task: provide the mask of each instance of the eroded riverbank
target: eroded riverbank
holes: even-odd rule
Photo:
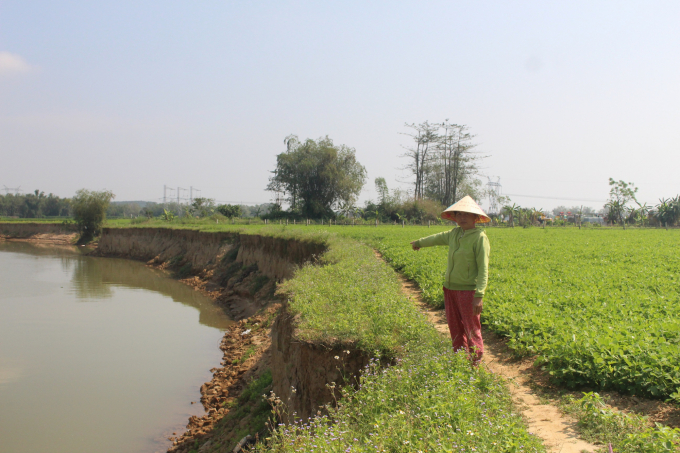
[[[314,352],[315,346],[294,343],[292,349],[307,352],[299,353],[291,352],[290,339],[284,335],[293,335],[292,331],[277,336],[278,342],[286,342],[286,350],[296,357],[296,363],[287,363],[287,353],[279,359],[279,366],[271,368],[271,328],[280,306],[274,294],[276,283],[291,276],[295,268],[323,253],[324,246],[318,243],[234,233],[205,233],[189,230],[149,229],[106,229],[93,256],[123,258],[141,261],[148,267],[169,272],[196,292],[214,299],[232,318],[240,321],[223,336],[220,348],[223,354],[221,366],[211,368],[212,379],[201,386],[201,401],[206,413],[194,413],[189,419],[185,432],[175,429],[166,437],[172,441],[171,451],[181,452],[188,451],[197,445],[210,442],[210,452],[238,441],[242,433],[255,434],[263,429],[262,420],[254,420],[248,415],[240,414],[238,419],[231,417],[219,424],[235,407],[249,402],[235,402],[249,383],[262,377],[262,373],[274,374],[277,381],[291,381],[290,374],[298,387],[310,390],[299,395],[290,395],[289,403],[304,415],[318,404],[326,403],[330,398],[323,384],[305,381],[313,378],[297,372],[297,368],[311,368],[309,361],[314,361],[329,351]],[[3,239],[13,243],[24,242],[47,246],[74,242],[75,237],[62,231],[43,232],[41,226],[22,233],[19,229]],[[325,383],[338,378],[333,368],[320,382]]]

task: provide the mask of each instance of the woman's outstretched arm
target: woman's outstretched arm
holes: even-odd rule
[[[450,230],[422,238],[412,242],[411,243],[413,250],[418,250],[423,247],[440,246],[449,246],[449,240],[452,230]]]

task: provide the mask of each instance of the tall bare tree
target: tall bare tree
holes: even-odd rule
[[[432,153],[439,139],[438,135],[439,125],[426,122],[419,124],[404,124],[414,132],[403,134],[412,138],[413,142],[410,146],[405,146],[406,153],[401,156],[409,160],[405,168],[415,177],[414,186],[414,199],[424,199],[426,171],[432,158]]]
[[[467,127],[463,125],[452,124],[447,120],[440,125],[443,130],[438,143],[438,156],[441,161],[443,172],[443,187],[441,203],[447,206],[453,203],[459,199],[459,188],[465,179],[477,173],[476,159],[477,157],[472,150],[476,146],[472,141],[474,135],[470,134]]]

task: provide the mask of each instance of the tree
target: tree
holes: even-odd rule
[[[414,186],[414,199],[420,199],[424,198],[424,192],[426,176],[426,171],[431,159],[431,148],[435,147],[438,140],[438,133],[439,125],[435,124],[430,124],[426,121],[418,125],[414,124],[405,124],[405,126],[413,129],[414,133],[403,133],[412,138],[414,144],[409,147],[404,147],[407,152],[401,156],[410,159],[405,168],[415,177]]]
[[[33,194],[29,194],[25,195],[24,202],[24,207],[22,217],[29,218],[33,218],[42,217],[42,206],[44,203],[45,196],[44,192],[40,191],[36,189]]]
[[[379,202],[382,206],[389,202],[389,190],[386,181],[383,177],[379,177],[374,180],[376,190],[378,194]]]
[[[42,214],[46,216],[56,217],[57,216],[68,216],[69,204],[67,199],[61,199],[51,193],[44,199],[44,204],[42,210]]]
[[[520,206],[513,203],[512,205],[507,205],[502,208],[503,213],[508,215],[511,223],[511,225],[514,229],[514,221],[515,217],[517,217],[521,211],[522,208]]]
[[[189,208],[192,214],[199,217],[205,217],[211,215],[215,212],[215,205],[213,199],[200,197],[198,198],[194,198],[192,203]]]
[[[242,214],[241,206],[235,205],[225,204],[227,205],[220,205],[217,207],[217,211],[226,217],[230,219],[234,217],[240,217]]]
[[[444,132],[439,137],[437,149],[437,159],[441,166],[441,175],[439,200],[444,206],[449,206],[461,198],[460,190],[465,182],[477,173],[476,160],[479,156],[474,155],[472,150],[476,146],[471,140],[475,137],[470,134],[467,127],[463,125],[451,124],[447,120],[440,125]]]
[[[152,209],[149,207],[144,207],[141,211],[144,216],[148,219],[150,219],[152,218],[154,213]]]
[[[656,207],[656,211],[655,215],[661,224],[667,226],[672,226],[680,220],[680,195],[672,199],[667,199],[663,198],[659,200],[661,202]]]
[[[366,204],[365,212],[373,212],[377,218],[383,221],[400,220],[405,217],[412,218],[406,211],[413,212],[421,212],[412,208],[412,203],[415,199],[407,201],[404,192],[396,188],[391,194],[384,177],[379,177],[375,179],[375,187],[378,194],[378,204],[368,200]],[[423,215],[417,214],[421,217]]]
[[[480,180],[474,177],[478,174],[477,160],[482,157],[473,151],[476,146],[472,141],[474,137],[465,125],[451,124],[448,119],[440,124],[431,124],[427,121],[418,125],[413,124],[405,126],[413,129],[414,133],[406,133],[413,141],[413,145],[404,147],[408,152],[401,156],[407,158],[408,162],[405,168],[414,178],[414,198],[418,200],[425,198],[432,199],[445,206],[451,205],[467,194],[478,200],[483,194],[483,189]]]
[[[366,169],[356,161],[355,150],[344,145],[335,146],[328,136],[315,141],[311,139],[301,142],[294,136],[288,136],[286,140],[287,151],[277,155],[277,164],[266,190],[283,193],[290,205],[290,211],[308,218],[327,218],[335,216],[334,209],[339,209],[340,205],[354,204],[366,179]]]
[[[172,221],[175,219],[175,215],[173,211],[169,211],[165,209],[163,209],[163,214],[162,216],[164,221]]]
[[[90,240],[101,232],[101,228],[106,218],[106,212],[111,201],[116,196],[110,191],[89,191],[85,189],[80,189],[72,199],[72,206],[74,219],[79,228],[80,234],[80,242],[85,242]]]
[[[624,214],[628,211],[628,204],[631,200],[637,202],[635,195],[639,189],[631,182],[627,183],[621,180],[617,181],[609,177],[610,193],[609,201],[605,205],[609,210],[609,218],[618,220],[625,228],[625,218]]]

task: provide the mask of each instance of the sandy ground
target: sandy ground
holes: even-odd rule
[[[4,240],[16,242],[29,242],[37,245],[52,246],[62,246],[66,245],[70,246],[74,246],[77,239],[77,233],[64,234],[42,233],[41,234],[37,234],[24,238],[17,238],[4,236],[0,235],[0,241]],[[88,245],[92,246],[93,244]]]

